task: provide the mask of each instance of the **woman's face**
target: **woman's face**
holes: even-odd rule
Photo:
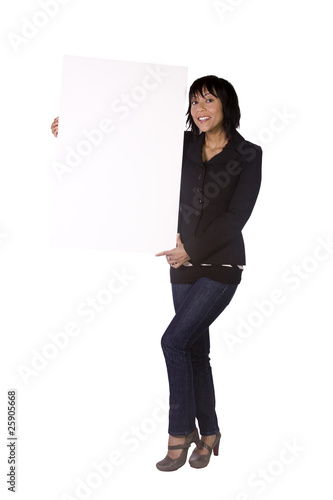
[[[219,98],[208,92],[208,90],[204,88],[202,91],[203,95],[199,94],[191,98],[191,115],[198,128],[203,132],[216,132],[220,133],[222,131],[223,115],[222,103]]]

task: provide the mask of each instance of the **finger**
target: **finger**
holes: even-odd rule
[[[155,254],[155,256],[161,256],[169,254],[168,253],[168,251],[165,251]]]

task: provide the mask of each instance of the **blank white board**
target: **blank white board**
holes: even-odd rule
[[[56,159],[53,163],[54,181],[54,204],[50,245],[57,246],[155,253],[175,246],[176,237],[187,86],[187,67],[71,56],[64,56]]]

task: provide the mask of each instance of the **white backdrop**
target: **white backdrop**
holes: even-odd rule
[[[1,82],[1,122],[2,151],[0,193],[1,415],[0,441],[1,453],[1,496],[9,499],[8,483],[7,390],[17,390],[16,498],[42,500],[126,498],[143,493],[147,499],[208,495],[215,500],[295,499],[328,498],[332,493],[331,325],[329,276],[332,272],[333,250],[331,186],[330,127],[332,79],[330,73],[331,46],[329,1],[301,2],[250,0],[171,0],[167,3],[146,0],[121,2],[76,0],[22,0],[1,6],[3,76]],[[213,457],[208,467],[200,472],[186,465],[174,474],[162,474],[154,466],[167,452],[167,408],[168,386],[160,339],[173,314],[167,261],[152,254],[92,249],[56,248],[49,246],[53,191],[59,184],[52,165],[56,158],[56,141],[49,128],[59,110],[63,54],[115,60],[188,67],[188,83],[205,74],[218,74],[233,83],[238,94],[242,113],[240,133],[263,147],[263,182],[257,205],[244,231],[248,264],[233,302],[211,327],[211,355],[222,438],[219,457]],[[173,96],[165,95],[165,110],[173,106]]]

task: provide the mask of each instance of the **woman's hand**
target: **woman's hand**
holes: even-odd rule
[[[58,135],[58,129],[59,121],[59,117],[56,117],[53,122],[51,126],[51,130],[55,137],[59,136]]]
[[[168,263],[174,268],[179,268],[185,262],[190,260],[190,256],[185,251],[183,243],[181,242],[180,233],[177,233],[176,244],[176,248],[175,248],[171,250],[165,251],[155,254],[155,256],[160,256],[165,255]]]

